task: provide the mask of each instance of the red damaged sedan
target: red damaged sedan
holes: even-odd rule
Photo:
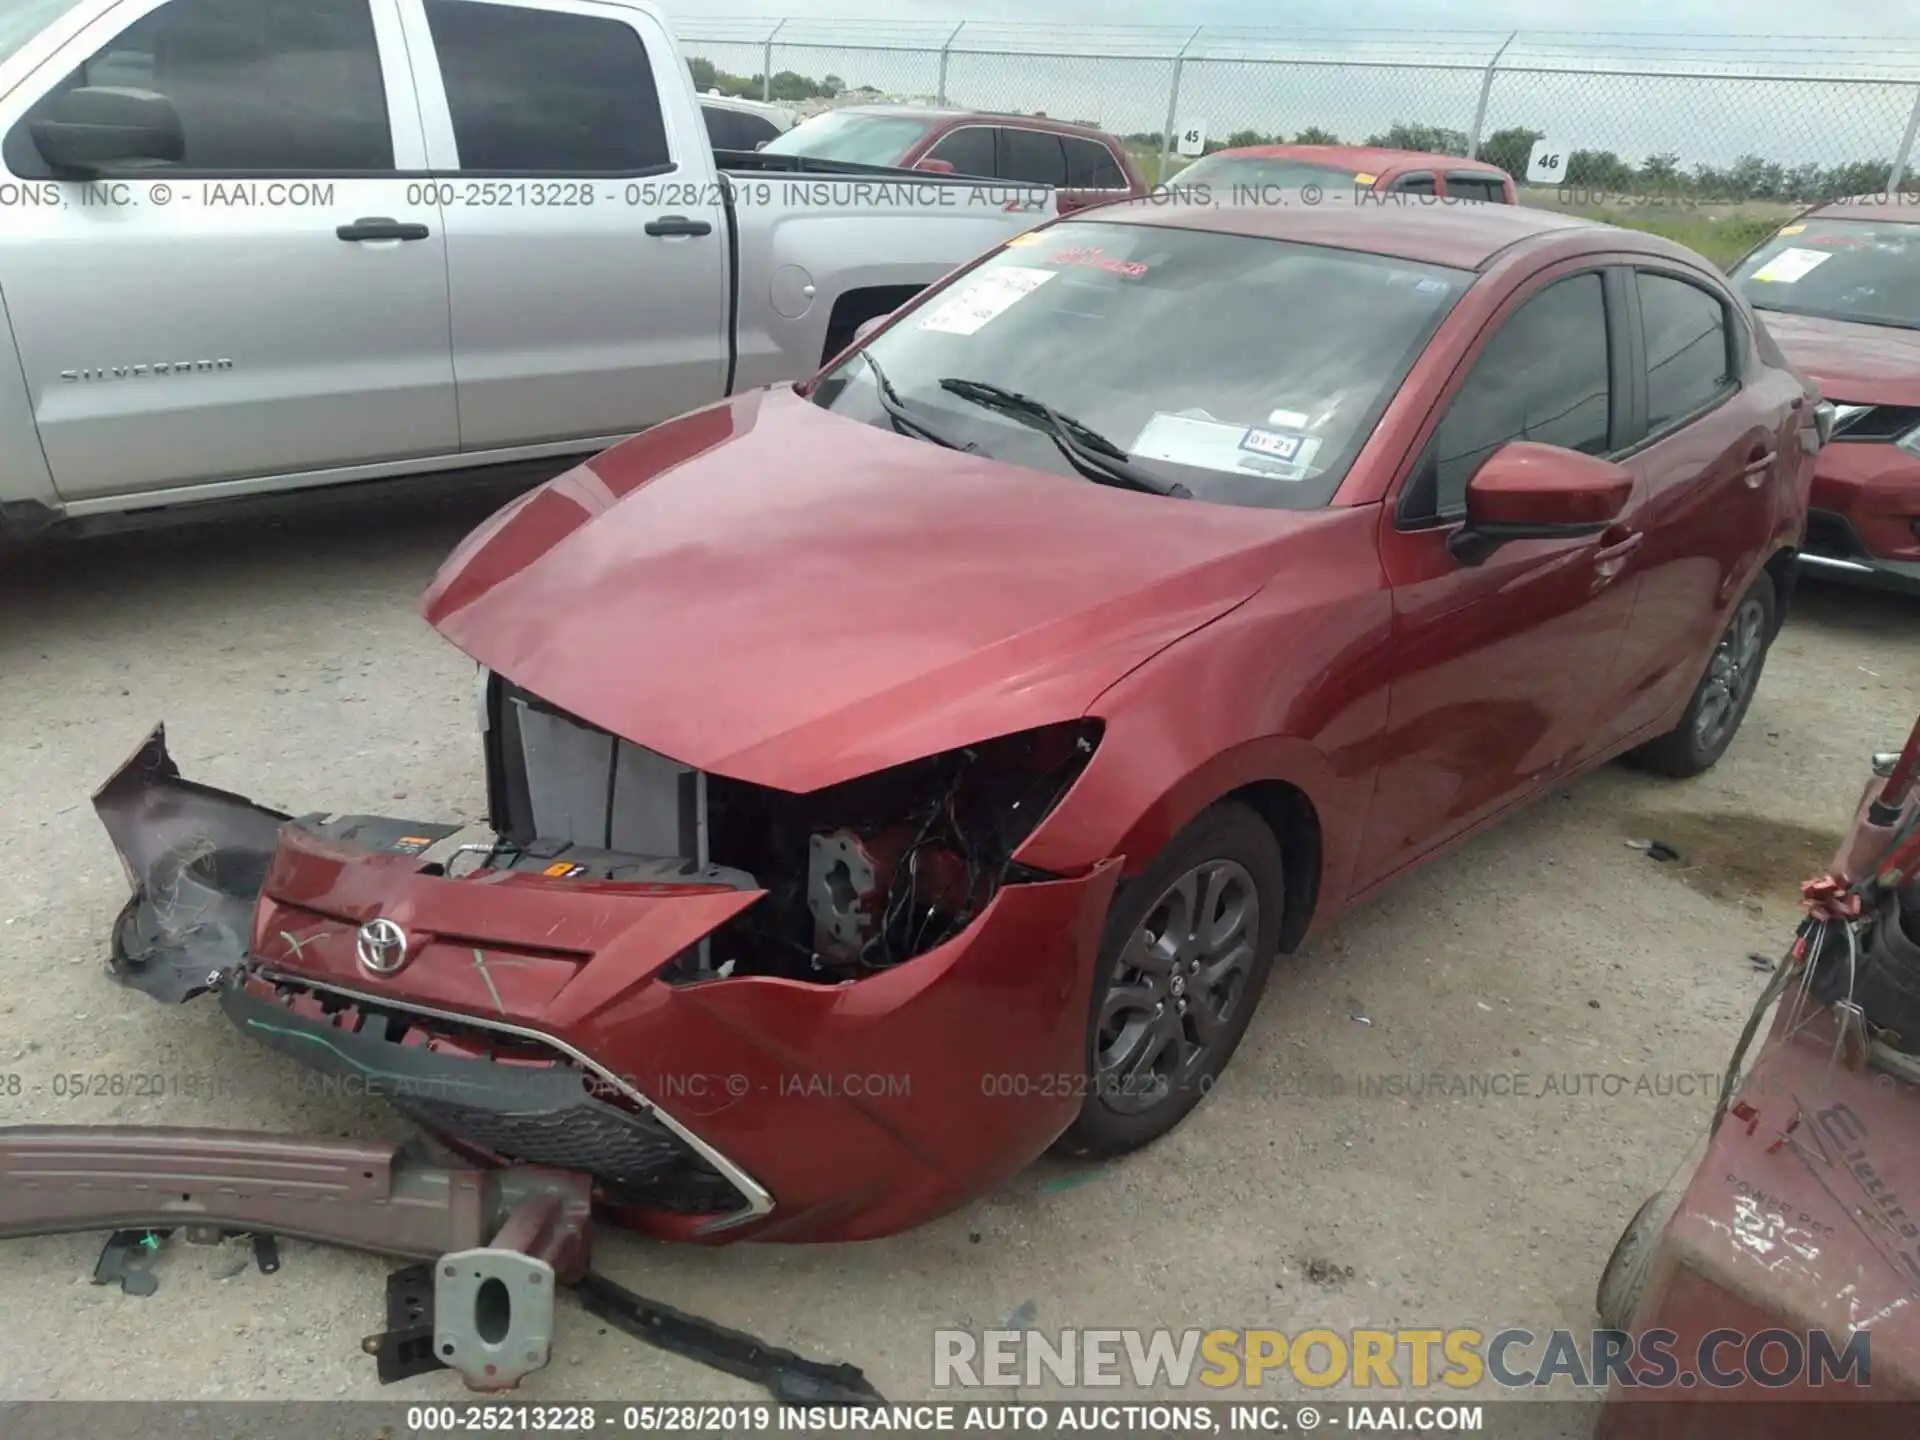
[[[636,437],[516,501],[458,547],[424,602],[431,623],[479,663],[491,816],[485,831],[355,814],[280,815],[180,778],[158,733],[95,797],[138,887],[114,931],[115,972],[170,1000],[210,991],[255,1040],[365,1086],[466,1152],[590,1171],[604,1205],[653,1233],[699,1239],[848,1240],[899,1231],[980,1195],[1052,1147],[1079,1156],[1126,1153],[1178,1125],[1230,1061],[1278,957],[1335,913],[1547,787],[1626,751],[1675,776],[1714,765],[1739,729],[1787,603],[1824,414],[1734,293],[1695,255],[1655,238],[1527,210],[1237,210],[1141,204],[1055,224],[994,251],[893,316],[809,383],[748,393]]]
[[[1794,364],[1813,379],[1836,408],[1833,441],[1817,461],[1803,565],[1817,574],[1920,595],[1920,204],[1865,197],[1819,206],[1783,228],[1736,267],[1734,280]]]

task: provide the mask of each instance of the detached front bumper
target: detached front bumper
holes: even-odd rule
[[[834,984],[764,976],[691,979],[675,963],[763,896],[747,875],[567,849],[503,859],[490,847],[460,846],[457,828],[361,816],[288,817],[180,778],[159,731],[94,798],[136,888],[115,929],[113,973],[124,982],[170,1001],[213,989],[233,1023],[255,1039],[396,1107],[470,1155],[587,1172],[599,1203],[627,1223],[670,1239],[836,1241],[892,1234],[966,1202],[1029,1164],[1078,1111],[1093,958],[1120,867],[1110,861],[1079,877],[1005,884],[957,937],[888,971]],[[463,874],[455,863],[477,848],[489,852]]]

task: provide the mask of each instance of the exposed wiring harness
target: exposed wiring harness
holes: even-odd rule
[[[946,786],[932,799],[891,875],[880,919],[854,959],[859,968],[880,971],[949,941],[970,923],[980,907],[1008,881],[1020,839],[1007,836],[1007,823],[1035,813],[1025,808],[1035,801],[1042,816],[1056,806],[1079,773],[1092,745],[1080,738],[1063,758],[1038,773],[1001,813],[970,825],[959,814],[967,780],[981,757],[975,749],[964,750]],[[936,930],[933,926],[943,909],[935,902],[912,914],[918,897],[922,854],[931,847],[943,848],[963,862],[966,876],[957,893],[961,897]]]

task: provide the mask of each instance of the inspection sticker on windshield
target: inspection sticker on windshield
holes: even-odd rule
[[[1320,447],[1320,437],[1291,435],[1268,429],[1162,412],[1152,417],[1129,448],[1134,457],[1232,473],[1263,475],[1290,482],[1307,478],[1307,467]]]
[[[1297,459],[1300,450],[1307,437],[1274,430],[1253,427],[1247,429],[1239,443],[1241,449],[1291,462]]]
[[[920,329],[970,336],[1055,276],[1059,272],[1023,266],[1002,266],[974,276],[962,282],[953,294],[936,304],[919,323]]]
[[[1753,273],[1752,278],[1762,282],[1788,284],[1794,283],[1821,264],[1833,257],[1828,252],[1789,246]]]

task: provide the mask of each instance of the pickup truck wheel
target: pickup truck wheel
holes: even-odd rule
[[[1708,770],[1721,758],[1737,733],[1755,694],[1775,630],[1775,593],[1772,578],[1763,572],[1738,602],[1679,723],[1673,730],[1634,751],[1634,759],[1647,769],[1675,778],[1689,778]]]
[[[1278,948],[1285,898],[1282,851],[1271,829],[1252,809],[1230,801],[1211,808],[1176,835],[1142,873],[1123,887],[1109,912],[1096,965],[1085,1058],[1086,1085],[1079,1115],[1053,1148],[1056,1154],[1079,1158],[1114,1156],[1142,1147],[1173,1129],[1203,1099],[1234,1053],[1258,1004]]]

